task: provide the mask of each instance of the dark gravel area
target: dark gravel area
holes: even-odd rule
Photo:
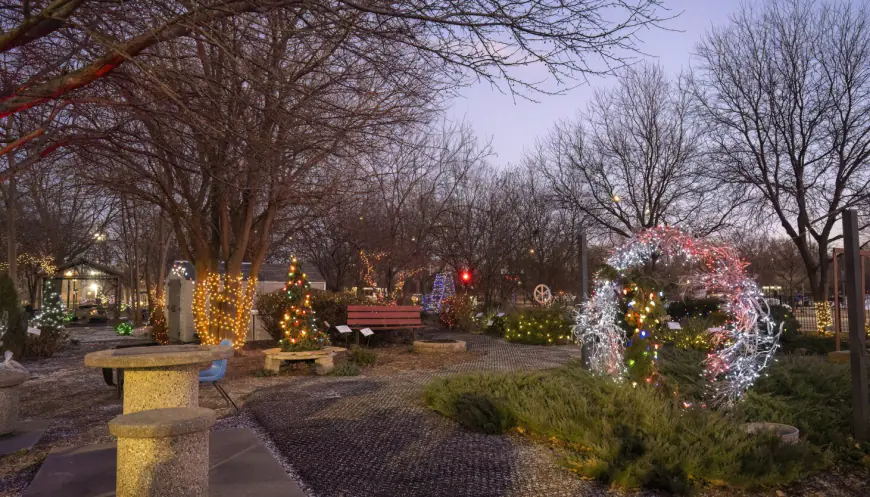
[[[517,436],[491,436],[469,432],[450,420],[428,410],[423,403],[423,387],[434,376],[469,371],[485,370],[538,369],[555,367],[577,356],[577,349],[569,347],[542,347],[507,344],[484,336],[464,336],[470,350],[477,354],[473,360],[430,371],[407,371],[387,377],[312,378],[303,382],[259,391],[249,399],[247,406],[278,448],[315,495],[369,497],[408,496],[554,496],[597,495],[607,493],[600,485],[579,479],[555,465],[548,449]]]
[[[376,373],[351,378],[308,377],[291,384],[260,390],[249,397],[246,406],[255,422],[262,427],[275,447],[313,497],[561,497],[617,495],[651,496],[668,494],[651,491],[637,492],[614,490],[595,482],[581,479],[558,465],[553,451],[544,444],[536,444],[517,434],[485,435],[467,431],[453,421],[429,410],[422,399],[425,385],[435,376],[475,371],[535,370],[556,367],[578,356],[576,348],[516,345],[484,336],[437,333],[430,336],[465,339],[475,359],[430,370],[403,371],[384,376]],[[858,471],[841,472],[834,470],[810,478],[782,491],[747,492],[711,489],[700,494],[711,497],[744,496],[858,497],[870,495],[867,473]]]

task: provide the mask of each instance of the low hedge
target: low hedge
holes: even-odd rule
[[[786,485],[830,465],[832,452],[824,444],[843,432],[843,422],[848,423],[848,415],[841,416],[839,405],[827,406],[822,399],[783,387],[778,380],[759,388],[755,398],[747,397],[748,405],[731,414],[709,409],[686,409],[664,388],[646,387],[631,388],[624,383],[589,373],[576,361],[557,369],[538,372],[480,373],[436,379],[427,386],[426,401],[431,408],[458,421],[470,429],[486,433],[496,433],[510,428],[552,448],[562,465],[586,478],[596,479],[621,488],[656,488],[680,494],[692,493],[702,487],[722,487],[748,489],[774,488]],[[801,444],[785,445],[774,435],[749,435],[742,429],[746,420],[778,420],[794,422],[811,432],[819,433],[822,438],[817,440],[808,434]],[[816,415],[807,417],[803,426],[795,416],[794,406],[808,408],[815,402]],[[825,388],[825,398],[841,385],[837,382]],[[778,376],[787,379],[793,368],[787,365]],[[766,392],[773,387],[777,394]]]
[[[562,309],[533,309],[523,311],[509,316],[505,325],[504,337],[508,342],[541,345],[567,344],[571,342],[572,336],[573,321]]]

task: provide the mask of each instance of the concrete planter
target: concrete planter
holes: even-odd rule
[[[465,352],[467,349],[466,342],[458,340],[441,339],[437,340],[418,340],[413,342],[413,351],[421,353],[448,353]]]
[[[216,419],[216,413],[209,409],[194,407],[184,407],[141,411],[116,417],[109,424],[109,432],[118,438],[117,453],[117,477],[116,496],[121,497],[207,497],[209,493],[209,431]]]
[[[19,422],[19,405],[20,393],[19,386],[31,376],[23,372],[11,371],[2,371],[0,374],[0,435],[6,435],[14,431]]]
[[[799,431],[796,427],[784,424],[764,422],[754,422],[744,426],[746,432],[751,434],[768,433],[774,433],[786,444],[794,444],[799,442]]]

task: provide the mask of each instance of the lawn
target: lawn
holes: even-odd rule
[[[750,489],[781,487],[839,462],[861,464],[866,458],[866,449],[849,438],[849,382],[847,366],[830,364],[817,357],[788,357],[778,361],[739,404],[726,412],[702,407],[703,384],[698,382],[700,369],[698,352],[674,351],[661,359],[662,383],[659,387],[637,387],[589,374],[576,361],[557,369],[536,372],[480,373],[437,379],[428,386],[425,398],[430,407],[473,430],[496,434],[510,429],[555,447],[560,463],[585,478],[593,478],[621,488],[657,488],[686,494],[705,486]],[[787,446],[773,436],[746,435],[742,426],[749,421],[771,421],[796,425],[801,431],[801,443]]]

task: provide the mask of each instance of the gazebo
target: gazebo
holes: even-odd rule
[[[120,308],[119,303],[129,300],[129,290],[124,284],[124,274],[120,270],[84,259],[79,259],[70,263],[59,266],[54,275],[44,278],[50,282],[53,288],[60,293],[62,303],[69,309],[76,309],[80,305],[89,304],[108,309],[114,309],[116,318],[120,316]],[[41,307],[43,297],[40,292],[39,301]]]

